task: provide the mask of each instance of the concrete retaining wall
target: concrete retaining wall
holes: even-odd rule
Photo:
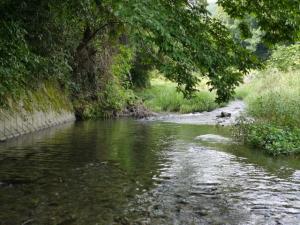
[[[4,141],[11,138],[18,137],[18,136],[40,130],[75,120],[75,116],[73,112],[65,111],[57,112],[49,110],[46,112],[39,111],[33,112],[13,112],[0,110],[0,141]]]

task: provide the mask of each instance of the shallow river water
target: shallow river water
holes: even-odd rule
[[[230,133],[229,128],[205,125],[182,124],[160,121],[115,120],[117,121],[100,121],[80,122],[50,129],[0,144],[0,225],[105,225],[116,224],[120,225],[135,224],[171,225],[210,224],[274,224],[295,225],[300,224],[300,157],[276,158],[268,157],[256,150],[252,150],[230,141],[214,141],[210,139],[202,139],[198,136],[210,134],[219,135],[226,138]]]

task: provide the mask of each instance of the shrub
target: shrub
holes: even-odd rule
[[[132,90],[128,90],[124,88],[119,84],[118,80],[115,79],[108,82],[105,86],[103,90],[97,94],[98,98],[93,101],[82,99],[77,99],[74,103],[77,119],[86,119],[107,118],[111,118],[116,117],[128,106],[136,104],[136,97]]]
[[[248,104],[247,113],[256,120],[250,123],[243,121],[239,121],[237,136],[245,142],[262,149],[270,154],[275,155],[283,154],[300,153],[300,71],[299,66],[300,60],[299,45],[285,47],[279,47],[273,54],[267,65],[266,70],[257,72],[251,82],[239,88],[237,93],[239,97],[243,97]]]
[[[118,54],[113,58],[113,63],[110,69],[111,70],[111,74],[119,80],[121,84],[124,88],[129,88],[131,85],[130,75],[130,71],[132,68],[133,58],[134,56],[133,49],[125,46],[124,45],[120,45],[118,50],[119,50]]]
[[[295,70],[299,70],[300,68],[300,45],[298,42],[298,44],[287,46],[278,46],[276,50],[273,53],[271,57],[268,61],[268,63],[267,67],[271,69],[277,68],[277,69],[282,71]]]
[[[26,94],[25,92],[29,90],[32,91],[38,90],[43,83],[50,81],[64,83],[66,86],[66,78],[70,73],[70,67],[67,62],[66,55],[61,53],[47,57],[36,54],[32,49],[25,37],[27,34],[26,30],[21,27],[17,22],[11,22],[1,21],[0,24],[0,107],[8,107],[8,99],[12,99],[18,101],[21,96]]]
[[[256,121],[255,123],[240,123],[237,127],[235,131],[236,136],[245,143],[257,148],[261,149],[267,153],[276,156],[282,154],[296,154],[300,153],[300,129],[294,128],[281,127],[277,125],[275,125],[268,123],[260,123]]]

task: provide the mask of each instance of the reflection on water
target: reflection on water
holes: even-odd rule
[[[127,120],[118,121],[94,121],[71,124],[24,137],[0,145],[0,225],[27,224],[72,224],[76,225],[105,224],[249,224],[297,224],[300,219],[300,158],[271,158],[233,143],[210,143],[195,139],[198,135],[215,134],[228,137],[229,129],[210,126],[202,126]]]

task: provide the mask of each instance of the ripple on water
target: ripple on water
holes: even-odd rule
[[[76,124],[58,133],[52,132],[48,136],[14,144],[0,145],[0,202],[6,204],[0,204],[0,224],[7,225],[21,224],[29,221],[33,224],[74,224],[79,225],[112,224],[153,224],[157,225],[182,224],[186,225],[199,224],[271,224],[298,225],[300,220],[300,173],[297,159],[293,161],[262,158],[254,151],[248,152],[240,145],[236,151],[224,149],[234,147],[231,143],[218,145],[201,141],[195,141],[194,137],[210,133],[228,137],[227,129],[209,126],[175,125],[170,123],[125,121],[94,121]]]
[[[239,158],[227,153],[201,147],[190,146],[187,151],[173,149],[172,153],[168,155],[168,165],[161,169],[162,173],[156,178],[161,184],[150,192],[138,197],[141,205],[151,205],[150,210],[146,209],[151,219],[152,224],[295,224],[299,224],[300,218],[300,183],[298,178],[299,172],[295,172],[290,182],[267,173],[263,169],[251,164],[239,160]]]

